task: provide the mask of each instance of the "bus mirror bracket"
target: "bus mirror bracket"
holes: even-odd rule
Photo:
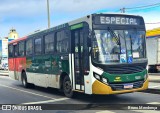
[[[91,48],[91,38],[89,36],[87,44],[89,48],[90,46]]]
[[[91,47],[91,42],[92,32],[93,31],[89,30],[88,39],[87,43],[88,47]]]

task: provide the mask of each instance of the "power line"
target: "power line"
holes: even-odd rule
[[[120,11],[122,12],[120,13],[125,13],[125,10],[134,10],[139,9],[150,8],[154,6],[156,7],[160,6],[160,3],[155,3],[157,4],[153,4],[142,6],[137,7],[125,8],[124,7],[119,10]]]
[[[160,5],[160,3],[158,3],[154,4],[148,5],[136,7],[128,8],[124,8],[127,9],[134,9],[141,8],[150,7],[158,5]]]
[[[144,23],[147,24],[160,24],[160,22],[155,22],[153,23]]]
[[[130,11],[134,11],[147,10],[152,9],[158,7],[160,7],[160,5],[158,6],[156,6],[152,7],[154,6],[150,7],[143,8],[137,9],[127,9],[128,13]]]

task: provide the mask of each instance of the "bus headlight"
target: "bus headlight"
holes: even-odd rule
[[[146,81],[148,77],[148,74],[145,74],[144,79],[144,81]]]
[[[108,82],[106,78],[102,78],[102,82],[107,84],[107,82]]]
[[[94,74],[95,78],[99,80],[100,80],[100,76],[98,74]]]
[[[146,68],[148,72],[149,67],[148,64],[146,67]]]
[[[108,84],[108,82],[107,78],[103,78],[105,77],[99,75],[99,74],[94,73],[94,76],[95,78],[103,83]]]

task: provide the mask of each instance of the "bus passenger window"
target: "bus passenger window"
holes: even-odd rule
[[[24,56],[24,42],[20,42],[19,45],[19,56]]]
[[[15,52],[14,56],[17,57],[18,55],[18,45],[15,45]]]
[[[49,34],[45,36],[45,53],[49,53],[54,51],[54,33],[50,34]]]
[[[13,57],[13,45],[9,45],[9,57]]]
[[[60,31],[62,32],[57,32],[56,37],[57,38],[56,47],[57,52],[62,53],[68,52],[69,45],[68,40],[69,42],[67,35],[65,35],[65,31]]]
[[[26,45],[26,55],[32,55],[33,44],[32,43],[32,39],[28,39],[30,40],[27,40]]]
[[[34,43],[35,53],[36,55],[40,55],[42,51],[42,47],[41,38],[37,38],[39,39],[35,39]]]

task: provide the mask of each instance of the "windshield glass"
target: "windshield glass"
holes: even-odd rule
[[[92,42],[92,57],[94,62],[99,63],[131,63],[137,60],[138,59],[145,58],[145,31],[138,31],[134,29],[132,30],[114,30],[108,29],[110,30],[95,30],[95,34],[94,38]]]

